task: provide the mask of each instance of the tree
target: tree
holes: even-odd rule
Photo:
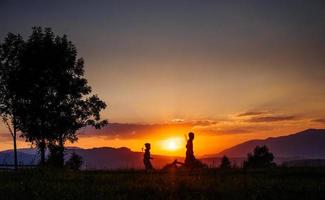
[[[13,140],[14,158],[14,165],[16,170],[18,166],[17,149],[17,145],[16,141],[17,137],[17,133],[19,130],[17,125],[18,121],[17,117],[19,110],[19,105],[21,101],[18,94],[20,90],[17,86],[17,78],[16,74],[20,69],[21,65],[20,64],[21,54],[25,44],[23,39],[20,35],[16,35],[9,33],[5,39],[4,43],[0,45],[0,113],[2,120],[8,129],[10,133]]]
[[[264,146],[256,146],[253,152],[254,153],[249,153],[247,157],[247,160],[244,161],[243,167],[246,168],[268,168],[276,165],[275,164],[273,161],[274,157],[267,147],[268,146],[262,145]]]
[[[228,157],[227,156],[223,156],[222,161],[221,159],[221,163],[219,167],[219,168],[224,170],[231,169],[231,163]]]
[[[74,45],[68,40],[66,35],[56,37],[50,28],[34,27],[32,33],[21,50],[20,56],[16,59],[20,66],[14,77],[20,82],[17,87],[19,90],[18,96],[21,101],[17,117],[18,121],[17,127],[21,130],[22,135],[25,139],[38,147],[41,158],[41,164],[45,164],[45,151],[48,145],[57,145],[59,148],[60,166],[64,165],[64,145],[67,140],[73,142],[77,140],[77,130],[85,126],[93,126],[96,128],[100,128],[107,124],[107,120],[101,120],[100,111],[106,108],[106,104],[96,95],[91,95],[91,88],[84,77],[84,62],[82,58],[77,59],[77,51]]]

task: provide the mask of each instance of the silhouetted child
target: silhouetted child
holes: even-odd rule
[[[150,160],[153,159],[150,155],[150,147],[151,149],[150,143],[145,143],[145,151],[143,160],[145,167],[146,170],[152,170],[153,168],[151,163]]]
[[[190,167],[194,165],[196,162],[196,160],[194,155],[193,146],[194,134],[195,133],[191,132],[188,134],[189,138],[186,145],[186,150],[187,148],[186,152],[185,165]]]

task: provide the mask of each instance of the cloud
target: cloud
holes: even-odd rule
[[[266,122],[264,123],[270,122],[270,123],[274,122],[289,121],[293,121],[302,119],[301,116],[297,116],[292,114],[279,113],[267,111],[260,111],[256,110],[258,111],[249,111],[237,114],[238,115],[233,115],[235,116],[231,119],[247,123],[257,123]]]
[[[116,138],[121,139],[128,139],[141,138],[154,135],[159,136],[174,134],[177,132],[182,133],[194,130],[198,127],[207,127],[213,125],[217,123],[216,121],[208,120],[194,120],[190,121],[180,120],[173,120],[169,123],[153,124],[148,124],[126,123],[111,123],[107,126],[99,130],[97,130],[91,127],[87,127],[79,131],[79,137],[91,137],[95,136],[102,137],[106,137],[112,139]]]
[[[208,126],[217,124],[218,122],[211,120],[195,120],[197,121],[193,121],[188,124],[191,124],[195,126]]]
[[[260,115],[268,113],[264,111],[249,111],[251,112],[246,112],[238,114],[237,116],[240,117],[255,116]]]
[[[107,137],[111,139],[114,138],[132,138],[141,137],[145,135],[149,134],[160,128],[161,128],[162,125],[156,124],[142,124],[122,123],[110,123],[105,127],[99,130],[97,130],[91,127],[87,127],[81,130],[80,132],[80,136],[83,137],[91,137],[95,136],[102,137]],[[179,126],[176,123],[175,126]]]
[[[175,119],[170,120],[175,123],[182,123],[186,120],[182,119],[177,119],[179,118]]]
[[[325,118],[321,118],[317,119],[313,119],[312,122],[323,123],[325,124]]]
[[[271,124],[253,123],[252,123],[241,120],[223,120],[225,121],[221,121],[217,124],[203,127],[199,127],[194,131],[199,131],[202,133],[213,135],[226,135],[245,134],[251,134],[259,132],[269,131],[273,129],[275,125]]]
[[[218,122],[211,120],[194,120],[187,122],[168,123],[160,124],[147,124],[125,123],[111,123],[106,127],[100,130],[95,129],[90,127],[87,127],[79,132],[79,137],[104,137],[110,139],[137,139],[151,137],[163,137],[172,135],[177,134],[182,134],[186,133],[190,131],[198,132],[201,134],[215,135],[238,134],[243,134],[254,132],[246,127],[237,127],[231,126],[232,122],[229,122],[229,124],[225,125],[224,122],[220,124]]]
[[[247,134],[255,132],[253,131],[248,129],[240,128],[232,128],[228,129],[224,129],[214,130],[212,129],[208,130],[204,130],[204,134],[205,133],[212,135],[228,135],[243,134]]]
[[[10,133],[0,133],[0,142],[7,142],[12,140],[12,137]]]
[[[178,124],[192,126],[207,126],[215,124],[219,123],[218,122],[213,120],[193,120],[187,121],[183,119],[174,119],[170,121],[173,122],[169,124],[173,124]],[[164,124],[164,125],[168,125],[168,124]]]
[[[186,120],[178,118],[165,123],[144,124],[132,123],[112,123],[100,130],[96,130],[92,128],[88,127],[82,130],[79,136],[82,137],[105,137],[109,139],[136,139],[152,137],[165,137],[177,134],[183,134],[190,131],[199,132],[200,134],[215,135],[251,134],[258,132],[270,131],[275,124],[271,124],[273,122],[293,121],[298,119],[298,117],[293,115],[284,115],[276,114],[264,111],[254,111],[238,114],[238,116],[245,116],[245,119],[234,117],[230,117],[232,118],[217,121],[213,120]],[[271,123],[268,125],[263,123]]]
[[[297,117],[295,116],[290,115],[290,116],[274,115],[272,116],[263,116],[253,117],[245,121],[250,122],[271,122],[288,121],[292,121],[297,119]]]
[[[204,121],[193,121],[189,122],[179,122],[173,123],[151,124],[147,124],[125,123],[111,123],[107,126],[99,130],[89,127],[84,128],[84,129],[78,132],[81,137],[95,137],[93,136],[102,137],[107,137],[111,139],[117,138],[120,139],[136,139],[145,137],[149,135],[162,135],[175,134],[175,132],[183,133],[186,132],[191,131],[197,126],[206,126],[216,122]]]

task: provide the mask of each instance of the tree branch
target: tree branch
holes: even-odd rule
[[[12,129],[8,121],[8,118],[6,117],[2,117],[3,122],[4,122],[8,129],[12,137],[14,137],[14,134]]]

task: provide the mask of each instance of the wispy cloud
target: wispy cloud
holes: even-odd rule
[[[170,120],[175,123],[182,123],[186,120],[177,118],[175,119]]]
[[[176,118],[164,123],[145,124],[129,123],[112,123],[101,130],[95,130],[88,127],[81,132],[80,137],[106,137],[109,139],[137,139],[151,137],[161,137],[170,136],[176,134],[183,134],[190,130],[205,135],[222,135],[245,134],[250,134],[263,133],[273,131],[274,128],[279,128],[279,122],[285,123],[289,126],[296,126],[300,121],[309,120],[299,115],[278,113],[267,111],[249,111],[238,114],[231,115],[227,118],[216,120],[207,119],[201,120],[188,120],[180,118]],[[314,121],[325,123],[325,119],[318,119]]]
[[[254,123],[267,122],[271,123],[273,122],[288,121],[292,121],[297,120],[300,118],[298,116],[290,114],[286,114],[274,112],[266,111],[247,111],[234,116],[235,119],[237,116],[237,120],[242,121],[248,123]]]
[[[96,130],[90,127],[87,127],[79,131],[81,137],[91,137],[96,136],[100,137],[117,138],[121,139],[128,138],[126,139],[135,138],[140,138],[145,137],[149,135],[165,135],[172,134],[176,132],[182,133],[185,131],[190,131],[195,129],[198,127],[206,127],[217,124],[217,122],[212,120],[192,120],[188,121],[184,120],[178,120],[173,120],[169,123],[153,124],[148,124],[126,123],[111,123],[106,127],[105,127],[100,130]]]
[[[212,135],[227,135],[244,134],[248,134],[253,132],[253,131],[249,129],[245,129],[244,127],[242,128],[228,128],[216,130],[212,129],[204,130],[204,133]]]
[[[317,118],[319,119],[315,119],[311,120],[312,122],[323,123],[325,124],[325,118]]]
[[[297,120],[297,116],[290,115],[290,116],[274,115],[273,116],[269,116],[253,117],[245,121],[250,122],[273,122],[286,121],[290,121]]]
[[[241,120],[231,119],[227,120],[224,120],[217,124],[203,127],[197,127],[195,130],[199,131],[203,133],[217,135],[224,135],[243,134],[250,134],[258,132],[270,131],[272,129],[273,125],[269,124],[253,123]]]
[[[260,115],[268,113],[264,111],[248,111],[250,112],[246,112],[238,114],[237,116],[240,117],[255,116]]]
[[[212,120],[195,120],[197,121],[193,121],[188,124],[191,124],[195,126],[208,126],[217,124],[219,122]]]
[[[4,133],[0,133],[0,141],[3,142],[7,142],[12,140],[12,135],[11,137],[10,133],[8,133],[2,132]]]

